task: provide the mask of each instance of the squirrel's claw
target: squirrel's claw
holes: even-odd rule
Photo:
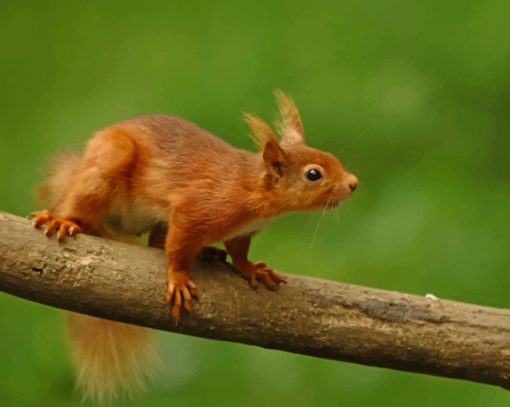
[[[186,272],[171,272],[169,275],[169,279],[167,291],[165,297],[166,304],[173,304],[171,310],[171,315],[176,324],[180,319],[181,307],[190,314],[192,310],[192,299],[198,299],[198,290],[196,286],[189,278]]]
[[[59,226],[59,222],[55,219],[54,219],[50,221],[49,224],[46,229],[45,234],[48,238],[49,237],[57,230]]]
[[[45,234],[48,238],[58,230],[57,237],[60,242],[65,236],[74,236],[72,235],[83,232],[80,226],[74,222],[65,218],[53,216],[51,212],[47,210],[32,212],[29,216],[32,220],[33,225],[36,229],[40,229],[43,225],[46,226]]]
[[[266,288],[273,291],[277,289],[281,283],[286,283],[285,279],[280,275],[272,270],[266,263],[262,262],[255,263],[247,262],[242,267],[236,266],[236,268],[248,281],[250,285],[253,289],[257,289],[258,285],[257,281],[262,282]]]
[[[199,297],[198,289],[197,288],[193,281],[189,280],[188,280],[187,284],[186,284],[191,294],[192,298],[198,299]]]
[[[33,225],[36,229],[40,229],[42,225],[52,220],[54,218],[53,217],[50,211],[46,209],[47,210],[40,211],[36,211],[29,214],[27,218],[32,219],[32,223]]]

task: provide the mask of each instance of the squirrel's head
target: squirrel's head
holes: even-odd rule
[[[317,210],[336,207],[340,201],[349,197],[358,185],[358,181],[336,157],[329,153],[312,148],[305,144],[303,125],[297,109],[293,101],[281,91],[276,91],[275,95],[279,109],[277,128],[282,140],[279,142],[271,127],[260,119],[245,113],[245,118],[251,130],[253,139],[261,152],[265,170],[264,179],[265,187],[272,190],[275,196],[282,200],[282,210]]]

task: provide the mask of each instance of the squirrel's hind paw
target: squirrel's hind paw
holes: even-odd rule
[[[254,263],[249,262],[241,267],[235,267],[248,281],[250,285],[253,289],[256,289],[258,285],[257,281],[262,282],[266,288],[273,291],[277,289],[281,283],[286,283],[286,280],[279,274],[275,272],[264,262],[260,262]]]
[[[46,229],[45,234],[49,237],[57,231],[57,237],[59,241],[65,237],[74,235],[82,232],[81,227],[73,221],[62,217],[53,216],[51,212],[47,210],[32,212],[29,216],[32,220],[33,224],[36,229],[40,229],[44,225]]]

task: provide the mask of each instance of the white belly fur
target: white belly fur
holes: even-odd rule
[[[118,208],[116,212],[109,217],[106,222],[106,226],[117,233],[124,235],[138,235],[149,231],[159,223],[164,223],[168,222],[167,213],[156,207],[152,208],[136,203],[128,207]],[[269,226],[277,217],[272,217],[268,218],[263,218],[242,226],[242,227],[222,239],[224,241],[232,239],[236,237],[245,236],[259,231]]]
[[[277,218],[275,216],[270,218],[265,218],[259,219],[251,223],[247,224],[243,226],[239,229],[227,236],[224,240],[229,240],[234,238],[251,234],[259,231],[265,228]]]
[[[125,235],[138,235],[149,231],[157,224],[161,222],[168,222],[167,214],[162,210],[156,207],[149,207],[135,203],[127,207],[116,208],[118,209],[106,220],[106,225],[117,233]]]

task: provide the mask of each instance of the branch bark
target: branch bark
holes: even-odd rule
[[[195,303],[193,314],[184,318],[178,327],[171,319],[169,307],[164,303],[166,261],[162,251],[84,235],[59,243],[54,238],[48,239],[39,231],[33,230],[28,220],[0,212],[0,290],[21,297],[55,307],[162,330],[215,339],[238,342],[324,358],[487,383],[510,388],[510,311],[443,300],[432,300],[417,296],[368,288],[287,274],[288,283],[275,293],[262,288],[255,292],[228,264],[195,262],[190,274],[202,293],[199,301]]]

